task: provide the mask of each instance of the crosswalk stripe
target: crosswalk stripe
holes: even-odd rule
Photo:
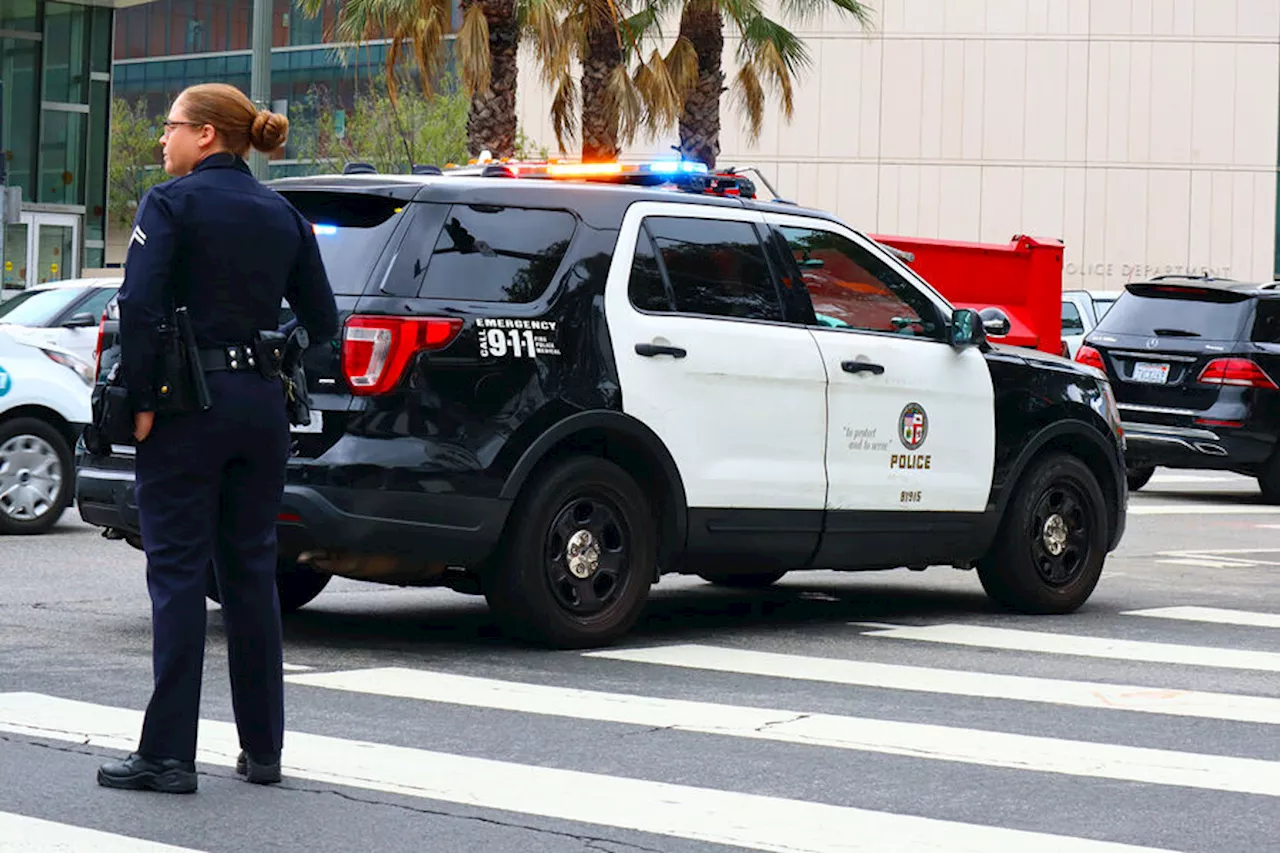
[[[1139,853],[1153,848],[788,799],[528,765],[288,731],[285,738],[284,771],[288,777],[512,812],[779,853],[894,853],[904,850],[960,853],[996,850],[1035,850],[1039,853]],[[0,731],[121,750],[133,749],[142,719],[142,712],[28,693],[0,693]],[[232,766],[239,746],[234,724],[201,719],[199,762]]]
[[[1063,680],[825,658],[685,644],[649,648],[600,650],[584,653],[587,657],[777,678],[961,696],[1024,701],[1096,709],[1116,710],[1275,725],[1280,725],[1280,699],[1264,697],[1117,684]]]
[[[1095,743],[955,727],[671,699],[539,685],[392,667],[287,677],[290,683],[344,691],[541,715],[888,754],[1005,768],[1280,797],[1280,762]]]
[[[1174,606],[1170,607],[1126,611],[1121,615],[1127,615],[1241,626],[1273,628],[1280,628],[1280,613],[1267,613],[1221,608],[1193,606]]]
[[[863,636],[930,642],[973,647],[1143,662],[1198,666],[1224,669],[1280,672],[1280,653],[1185,645],[1062,634],[985,626],[952,623],[926,626],[903,626],[867,631]]]
[[[0,812],[0,853],[29,853],[37,850],[41,853],[199,853],[194,850],[77,826],[4,812]]]
[[[1280,507],[1245,504],[1163,502],[1159,503],[1131,502],[1126,510],[1129,515],[1261,515],[1280,514]]]

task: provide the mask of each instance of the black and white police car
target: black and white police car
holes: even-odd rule
[[[882,247],[825,212],[732,196],[696,164],[485,166],[483,175],[356,174],[279,180],[272,184],[313,222],[344,321],[343,337],[306,353],[314,421],[296,434],[279,525],[281,602],[286,610],[306,604],[332,575],[400,585],[440,585],[483,594],[510,629],[553,646],[584,647],[615,641],[634,624],[661,573],[693,573],[720,584],[760,588],[797,569],[974,568],[993,599],[1023,612],[1064,613],[1086,602],[1124,529],[1127,492],[1120,420],[1104,374],[1060,358],[988,345],[977,313],[957,309]],[[129,455],[124,447],[109,457],[81,457],[77,495],[83,518],[137,544]]]

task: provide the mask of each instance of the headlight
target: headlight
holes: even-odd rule
[[[69,353],[61,352],[42,348],[42,352],[51,360],[71,370],[88,386],[92,386],[94,381],[94,370],[93,366]]]

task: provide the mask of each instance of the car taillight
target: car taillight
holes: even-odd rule
[[[1105,364],[1100,352],[1094,348],[1090,346],[1082,344],[1078,349],[1075,360],[1077,362],[1104,372],[1106,371]]]
[[[1246,358],[1217,358],[1205,365],[1195,380],[1203,385],[1234,385],[1244,388],[1265,388],[1273,391],[1277,390],[1275,381],[1256,362]]]
[[[101,361],[105,331],[105,324],[107,320],[107,313],[105,310],[98,326],[97,339],[95,348],[94,375],[95,380],[100,375]]]
[[[464,324],[460,318],[429,318],[358,315],[348,319],[344,328],[342,351],[342,364],[344,376],[354,395],[376,395],[388,393],[398,384],[407,365],[414,355],[425,350],[437,350],[447,346],[457,335]]]

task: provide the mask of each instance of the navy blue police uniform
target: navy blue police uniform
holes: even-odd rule
[[[290,436],[281,380],[245,367],[245,355],[256,331],[276,329],[285,299],[315,344],[332,339],[338,331],[336,307],[311,224],[277,193],[259,183],[239,156],[220,152],[201,161],[191,173],[153,188],[141,202],[126,257],[125,278],[119,295],[121,368],[134,411],[155,411],[160,352],[156,328],[164,322],[174,301],[187,307],[202,356],[226,351],[226,369],[209,369],[207,379],[212,405],[207,411],[157,416],[152,432],[136,448],[136,491],[153,613],[154,692],[148,705],[138,753],[148,758],[194,761],[206,626],[205,599],[208,566],[215,568],[227,636],[234,714],[242,746],[250,757],[279,755],[283,736],[282,630],[275,580],[277,561],[276,523],[283,491]]]

